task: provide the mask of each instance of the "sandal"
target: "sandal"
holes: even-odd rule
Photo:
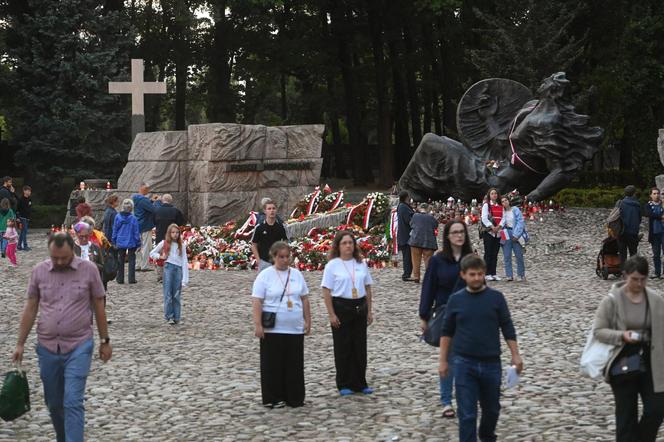
[[[445,418],[451,419],[456,417],[456,415],[455,411],[452,407],[451,405],[447,405],[443,407],[442,417]]]

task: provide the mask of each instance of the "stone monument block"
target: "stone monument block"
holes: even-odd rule
[[[267,127],[266,134],[266,149],[264,159],[283,159],[287,158],[287,153],[288,139],[286,134],[280,127]]]
[[[165,131],[162,132],[138,133],[132,145],[132,147],[128,157],[128,161],[183,161],[187,159],[187,131]]]
[[[324,130],[324,125],[303,125],[299,126],[284,126],[278,127],[286,133],[288,144],[288,151],[287,155],[289,159],[302,158],[320,158],[322,150],[322,137]]]
[[[208,161],[221,161],[258,160],[264,158],[266,141],[267,127],[260,125],[248,125],[215,123],[213,124],[193,125],[189,127],[189,145],[190,159]]]
[[[659,129],[659,133],[657,141],[657,148],[659,155],[660,161],[664,166],[664,129]],[[664,175],[659,175],[655,177],[655,182],[658,189],[664,189]]]
[[[118,189],[124,191],[137,192],[139,187],[142,182],[146,182],[150,185],[153,192],[162,193],[168,192],[169,193],[186,190],[186,165],[182,162],[176,161],[172,162],[162,161],[132,161],[127,163],[118,182]]]
[[[152,192],[157,194],[170,193],[174,196],[174,205],[179,208],[193,225],[219,224],[229,220],[243,218],[252,210],[260,209],[260,199],[270,197],[276,202],[281,215],[287,216],[297,202],[315,186],[319,184],[322,162],[321,156],[323,125],[268,127],[261,125],[248,125],[216,123],[189,126],[187,131],[140,133],[133,143],[128,162],[119,180],[117,193],[122,197],[136,193],[141,182],[149,182]]]

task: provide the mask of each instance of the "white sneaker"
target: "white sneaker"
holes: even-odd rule
[[[518,277],[517,280],[519,282],[526,282],[526,278],[524,277]]]
[[[488,281],[494,281],[495,279],[494,275],[486,275],[485,278]]]
[[[497,275],[493,275],[493,280],[496,281],[500,281],[503,279]]]

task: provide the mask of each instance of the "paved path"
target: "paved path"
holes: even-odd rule
[[[260,400],[257,341],[252,332],[249,293],[255,272],[192,271],[191,286],[184,292],[183,323],[179,326],[167,326],[162,319],[161,294],[154,272],[138,274],[139,284],[132,286],[109,285],[109,312],[114,350],[112,362],[103,365],[95,356],[87,390],[87,439],[104,441],[121,440],[271,440],[457,440],[457,422],[442,419],[437,401],[437,357],[432,348],[418,341],[418,289],[414,284],[401,282],[397,268],[372,272],[376,286],[375,324],[369,329],[369,381],[376,391],[373,396],[341,398],[335,393],[332,341],[320,292],[321,272],[304,275],[312,291],[313,333],[305,342],[306,407],[265,411]],[[599,210],[575,210],[547,217],[543,223],[529,224],[536,242],[547,236],[568,238],[569,251],[549,256],[531,249],[527,256],[528,283],[491,283],[506,294],[516,326],[526,366],[521,387],[502,396],[503,409],[497,432],[501,441],[610,441],[614,435],[613,401],[609,386],[580,377],[577,362],[597,305],[612,284],[594,275],[595,260],[603,232],[597,224],[607,213]],[[19,254],[21,268],[11,271],[4,260],[0,264],[0,304],[2,308],[0,327],[0,372],[10,369],[9,357],[14,345],[27,281],[32,264],[47,257],[42,233],[32,235],[33,252]],[[35,335],[33,331],[27,344],[25,366],[30,376],[33,410],[15,423],[0,423],[0,440],[53,440],[54,436],[43,400],[34,351]],[[651,285],[664,290],[664,282],[657,281]]]

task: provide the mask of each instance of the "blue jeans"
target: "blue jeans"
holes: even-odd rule
[[[495,429],[499,418],[500,408],[501,362],[485,362],[475,359],[457,355],[453,356],[454,368],[457,405],[457,411],[459,419],[459,442],[473,442],[477,440],[478,434],[477,427],[478,401],[481,407],[482,413],[479,429],[479,437],[481,441],[496,441]]]
[[[181,298],[182,276],[182,267],[166,262],[164,266],[163,281],[163,288],[164,316],[166,320],[174,319],[176,321],[180,321],[181,317]]]
[[[45,401],[56,433],[57,442],[76,442],[84,440],[84,424],[85,420],[84,397],[86,382],[90,369],[94,344],[92,337],[67,354],[55,354],[38,344],[37,349],[41,379],[43,384]]]
[[[513,278],[512,256],[513,251],[516,258],[517,270],[517,275],[520,277],[525,277],[525,268],[522,245],[516,241],[509,240],[505,241],[501,241],[503,247],[504,263],[506,275],[509,278]]]
[[[661,255],[662,249],[664,245],[664,233],[657,234],[651,234],[651,243],[653,255],[653,260],[655,275],[661,276]]]
[[[0,250],[3,255],[6,253],[6,249],[8,242],[4,237],[5,231],[0,231]]]
[[[439,381],[440,399],[443,406],[452,405],[452,393],[454,381],[454,375],[452,370],[446,378],[440,377]]]
[[[18,245],[17,247],[19,250],[28,249],[27,238],[29,222],[30,220],[26,218],[20,218],[23,227],[19,235]]]

